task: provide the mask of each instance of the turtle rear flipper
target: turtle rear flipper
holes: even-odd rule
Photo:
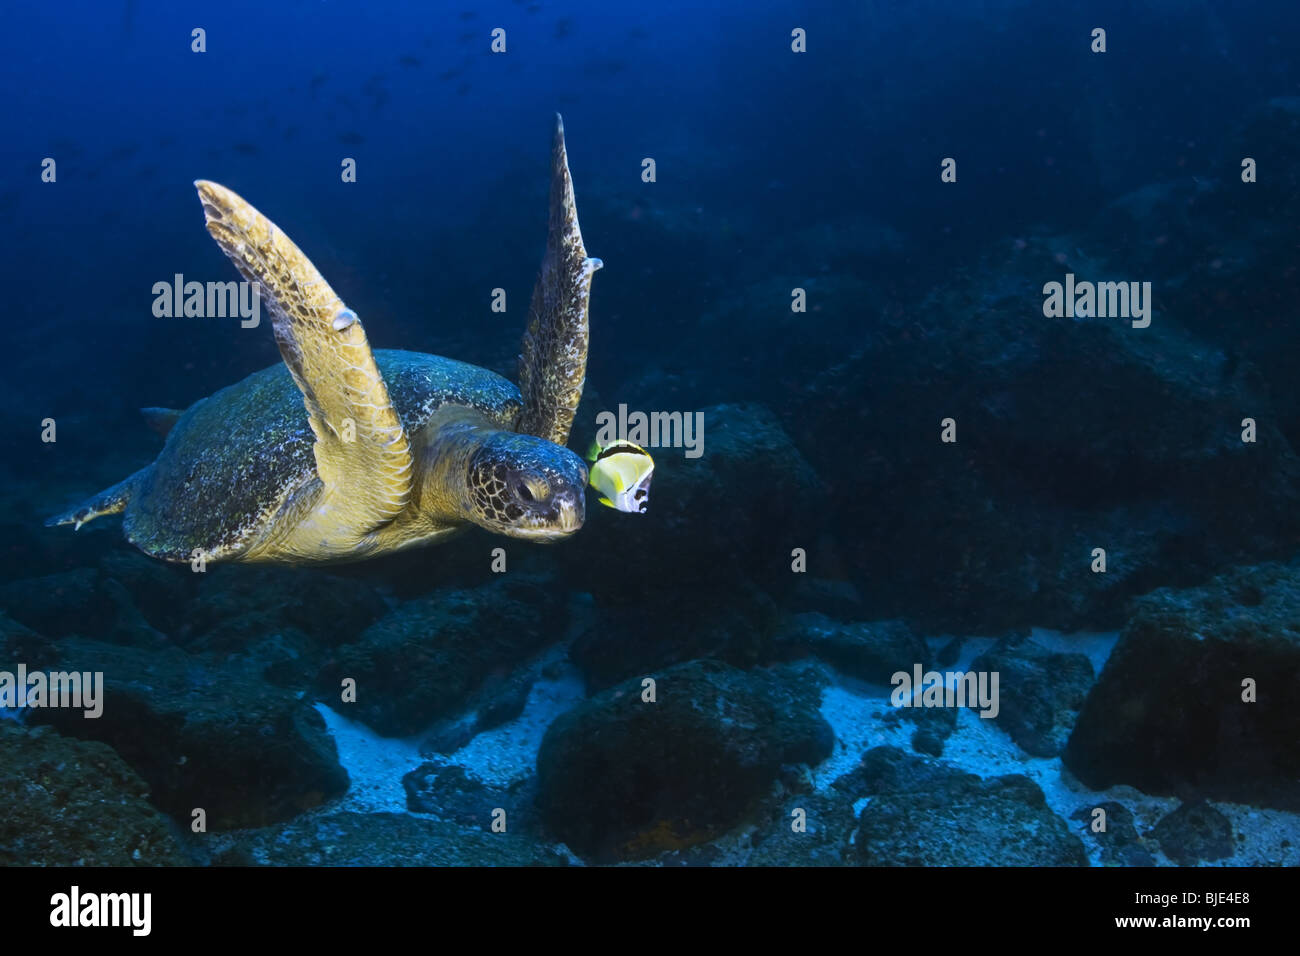
[[[359,538],[386,524],[406,508],[412,489],[412,457],[407,436],[356,313],[347,308],[310,261],[280,229],[235,193],[215,183],[196,181],[209,232],[247,280],[260,283],[262,300],[270,310],[279,351],[301,392],[315,438],[314,455],[324,494],[318,507],[319,533],[345,548],[347,538]]]
[[[589,338],[588,309],[592,274],[604,264],[587,256],[582,240],[567,159],[562,118],[557,114],[553,144],[549,208],[548,241],[541,268],[531,299],[527,329],[523,338],[519,369],[519,385],[524,404],[516,428],[521,433],[534,435],[565,446],[583,390]]]
[[[71,509],[49,518],[44,523],[46,527],[72,524],[77,531],[82,525],[100,516],[120,513],[125,509],[139,482],[151,466],[147,466],[115,485],[84,501]]]

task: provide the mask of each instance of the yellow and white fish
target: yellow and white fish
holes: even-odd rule
[[[654,469],[653,458],[640,446],[625,440],[616,440],[603,448],[594,442],[587,456],[591,463],[589,483],[601,496],[598,500],[606,506],[628,513],[646,513],[648,506],[649,489]]]

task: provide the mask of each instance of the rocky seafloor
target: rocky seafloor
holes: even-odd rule
[[[577,539],[552,548],[525,547],[474,532],[439,548],[336,570],[165,566],[131,550],[111,518],[71,531],[41,528],[43,516],[133,470],[151,454],[148,437],[82,438],[79,458],[8,466],[0,494],[0,666],[104,672],[103,717],[56,709],[8,710],[0,722],[0,863],[29,865],[549,864],[768,865],[1300,865],[1300,838],[1300,403],[1291,376],[1300,285],[1292,226],[1300,209],[1300,106],[1282,99],[1246,116],[1241,135],[1294,177],[1263,201],[1234,182],[1190,177],[1143,187],[1097,211],[1084,226],[994,239],[978,258],[928,278],[913,296],[870,276],[921,270],[922,251],[886,228],[829,223],[751,261],[690,330],[700,355],[737,356],[724,370],[651,356],[622,382],[592,381],[573,445],[605,403],[704,412],[706,453],[695,459],[660,450],[650,514],[630,517],[594,507]],[[1150,278],[1158,292],[1152,326],[1043,317],[1041,287],[1069,270],[1092,280]],[[968,708],[896,708],[890,675],[914,668],[1000,674],[997,717]],[[663,208],[637,214],[638,241],[706,259],[735,238],[704,229],[695,213]],[[586,202],[617,217],[616,199],[594,182]],[[793,287],[807,289],[810,312],[789,313]],[[958,442],[939,442],[941,419],[957,420]],[[505,546],[509,569],[493,573],[490,550]],[[737,351],[736,328],[763,328]],[[1243,418],[1255,421],[1256,441],[1242,442]]]

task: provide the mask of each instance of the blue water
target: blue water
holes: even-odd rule
[[[1300,203],[1300,7],[1279,0],[718,2],[221,2],[11,4],[0,32],[0,189],[7,305],[0,605],[17,624],[0,659],[104,660],[79,642],[157,652],[217,685],[237,658],[279,690],[327,707],[347,666],[366,671],[385,708],[348,711],[350,774],[382,775],[401,803],[395,757],[368,736],[476,740],[463,766],[485,773],[502,722],[538,739],[559,714],[663,669],[724,661],[721,700],[743,700],[773,673],[800,700],[792,666],[812,665],[835,688],[807,705],[828,721],[792,759],[848,779],[871,740],[941,760],[943,748],[873,724],[887,699],[872,661],[978,660],[963,639],[1021,654],[1024,634],[1051,634],[1050,653],[1088,656],[1095,684],[1061,686],[1016,672],[1060,719],[1030,739],[1000,722],[996,746],[1046,761],[1038,780],[1060,822],[1077,809],[1058,781],[1068,765],[1104,800],[1125,783],[1160,801],[1134,811],[1150,826],[1183,795],[1296,812],[1292,724],[1271,710],[1232,748],[1292,781],[1237,785],[1176,759],[1158,780],[1106,750],[1111,729],[1075,733],[1075,750],[1060,756],[1087,694],[1129,694],[1120,671],[1099,672],[1111,647],[1138,640],[1153,591],[1170,587],[1184,634],[1229,602],[1266,645],[1299,613],[1288,585],[1300,526],[1300,402],[1294,395]],[[572,444],[581,453],[601,410],[703,411],[703,457],[661,448],[649,515],[617,515],[589,500],[588,528],[556,549],[508,545],[523,582],[504,599],[486,556],[501,541],[479,531],[443,548],[332,570],[156,567],[129,547],[112,516],[79,531],[42,527],[43,518],[147,465],[160,447],[137,409],[181,408],[280,360],[268,321],[154,316],[154,284],[238,277],[206,232],[192,182],[209,178],[239,192],[296,241],[362,322],[373,346],[446,354],[511,377],[546,236],[549,143],[560,112],[586,248],[605,263],[594,279],[587,395]],[[670,809],[693,796],[689,759],[662,772],[685,781],[651,809],[628,809],[612,784],[596,835],[557,829],[545,755],[518,754],[530,839],[566,843],[588,862],[684,853],[692,862],[738,861],[727,836],[773,809],[751,794],[690,832]],[[1151,283],[1152,326],[1044,315],[1044,283],[1082,280]],[[64,736],[105,740],[153,787],[152,810],[173,819],[187,797],[131,747],[132,725],[58,725]],[[1275,648],[1230,666],[1294,675],[1294,658]],[[456,634],[511,635],[469,666]],[[278,804],[231,812],[226,823],[293,819]],[[1250,832],[1243,859],[1276,863],[1267,832]],[[1014,758],[969,762],[949,759],[988,778],[1016,770]],[[954,740],[979,740],[991,725],[962,713]],[[183,851],[201,863],[229,850],[190,840]],[[466,665],[454,690],[417,684]],[[754,862],[826,862],[796,851]],[[1257,182],[1242,182],[1243,158],[1257,161]],[[941,180],[944,159],[956,159],[956,183]],[[1104,860],[1073,821],[1091,863]],[[866,791],[845,789],[853,818]],[[950,415],[959,440],[939,440]],[[896,625],[916,641],[889,644]]]
[[[11,239],[9,297],[35,350],[58,349],[61,367],[80,376],[106,353],[159,355],[149,379],[98,368],[123,405],[176,403],[225,383],[235,367],[272,356],[267,339],[189,323],[158,323],[141,307],[153,282],[178,272],[222,278],[226,268],[200,228],[190,181],[208,177],[235,188],[296,235],[379,340],[432,348],[482,316],[483,283],[527,290],[542,237],[543,164],[551,113],[566,114],[579,193],[598,184],[630,206],[643,202],[697,213],[705,230],[721,230],[743,210],[746,226],[710,261],[680,261],[668,241],[650,247],[592,210],[583,223],[606,267],[595,373],[628,374],[651,342],[670,343],[759,248],[779,248],[781,232],[865,212],[914,239],[917,274],[952,269],[970,244],[1051,218],[1069,223],[1129,183],[1179,172],[1213,173],[1224,128],[1251,102],[1295,90],[1294,13],[1280,3],[1185,4],[1009,3],[658,4],[626,10],[566,3],[407,4],[133,3],[20,5],[8,13],[0,65],[6,89],[2,208],[23,233]],[[942,190],[935,171],[939,157],[962,159],[961,190]],[[1110,50],[1096,59],[1083,38],[1097,24],[1111,26]],[[662,172],[652,190],[638,180],[643,157],[657,156]],[[60,163],[56,188],[40,188],[40,161],[48,155]],[[668,282],[675,299],[645,310],[645,290]],[[788,50],[792,26],[808,30],[810,52],[798,57]],[[360,164],[357,183],[341,184],[338,163],[348,155]],[[491,54],[489,30],[507,28],[507,53]],[[190,30],[207,30],[207,53],[190,52]],[[41,382],[51,366],[23,362],[25,374]]]

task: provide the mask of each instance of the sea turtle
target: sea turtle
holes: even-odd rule
[[[360,321],[285,233],[235,193],[211,181],[196,181],[209,232],[247,280],[259,283],[283,361],[199,401],[183,412],[145,411],[166,432],[166,444],[154,462],[117,484],[45,523],[81,525],[102,515],[123,512],[126,539],[149,555],[170,561],[329,562],[357,560],[438,541],[472,524],[511,537],[544,542],[572,535],[584,524],[587,467],[566,444],[584,382],[588,343],[588,302],[592,275],[603,263],[587,256],[578,225],[561,119],[557,114],[551,158],[548,242],[532,298],[519,363],[519,387],[489,370],[429,354],[371,349]]]

